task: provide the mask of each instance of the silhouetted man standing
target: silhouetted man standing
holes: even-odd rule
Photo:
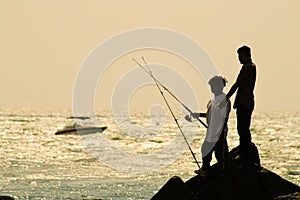
[[[235,99],[233,108],[237,109],[236,110],[237,120],[237,128],[240,139],[240,143],[241,153],[242,157],[247,160],[248,158],[247,154],[249,150],[251,143],[251,134],[250,132],[251,116],[254,109],[254,96],[253,91],[255,86],[256,76],[256,65],[252,62],[251,55],[251,49],[246,46],[242,46],[237,50],[239,61],[243,65],[235,82],[231,88],[226,96],[228,100],[235,92],[237,90],[236,98]]]

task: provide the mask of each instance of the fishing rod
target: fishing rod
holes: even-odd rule
[[[178,120],[175,116],[166,98],[163,93],[162,88],[161,90],[160,85],[165,89],[165,87],[160,84],[160,83],[153,75],[151,70],[150,69],[150,68],[143,57],[142,58],[143,60],[149,71],[148,71],[138,62],[133,58],[133,62],[134,61],[150,75],[153,79],[157,87],[165,102],[173,118],[177,125],[177,126],[181,133],[192,155],[199,169],[201,169],[201,168],[198,162],[196,157],[191,148],[188,141],[183,132],[178,122]]]
[[[139,63],[133,58],[132,58],[134,62],[135,62],[150,76],[151,76],[152,79],[156,82],[166,91],[179,103],[190,113],[191,116],[194,113],[181,101],[167,88],[157,79],[155,78],[150,70],[149,66],[146,63],[144,57],[142,57],[142,58],[146,65],[148,69],[148,70],[146,69]],[[207,128],[207,126],[200,118],[196,117],[197,120],[206,128]]]

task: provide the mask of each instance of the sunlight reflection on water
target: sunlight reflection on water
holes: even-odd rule
[[[37,111],[22,111],[0,110],[0,146],[1,154],[0,173],[1,177],[0,184],[0,190],[2,194],[12,195],[21,199],[85,199],[92,198],[115,199],[149,199],[170,178],[175,175],[179,176],[186,180],[193,176],[193,171],[197,168],[186,146],[186,150],[180,158],[164,168],[155,170],[148,173],[137,174],[121,172],[106,166],[91,155],[84,146],[80,136],[74,135],[66,135],[58,136],[54,135],[55,131],[63,127],[65,123],[65,117],[71,113],[67,112],[58,113]],[[262,165],[286,179],[296,184],[300,185],[300,125],[300,115],[296,112],[263,112],[253,114],[252,130],[253,142],[258,146]],[[166,123],[161,131],[145,138],[134,138],[121,131],[109,114],[102,113],[98,118],[101,126],[109,126],[103,133],[114,145],[127,151],[139,154],[145,154],[165,147],[178,133],[177,128],[172,119],[167,119]],[[228,142],[231,149],[239,143],[236,131],[236,121],[233,113],[229,122],[229,131]],[[199,125],[198,133],[194,141],[190,141],[192,148],[196,153],[201,144],[206,130]],[[147,125],[149,118],[146,114],[139,114],[133,117],[133,122],[142,126]],[[114,155],[102,155],[108,159],[113,159]],[[189,127],[185,127],[187,131]],[[196,155],[200,159],[200,155]]]

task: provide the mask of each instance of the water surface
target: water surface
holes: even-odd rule
[[[13,195],[17,199],[90,199],[94,198],[109,199],[150,199],[162,186],[169,179],[175,175],[180,176],[184,181],[194,176],[193,172],[197,167],[185,143],[180,143],[178,151],[185,151],[176,159],[176,152],[171,163],[162,168],[158,167],[154,169],[146,168],[152,165],[153,160],[142,159],[143,157],[133,161],[140,167],[146,166],[144,172],[134,173],[132,169],[128,168],[119,171],[118,166],[127,166],[128,164],[110,150],[103,151],[103,141],[98,141],[99,138],[104,138],[114,146],[124,152],[124,157],[130,154],[135,155],[147,155],[165,148],[173,141],[182,138],[173,119],[163,116],[152,116],[152,122],[148,114],[133,114],[130,121],[124,121],[124,126],[152,127],[151,131],[144,135],[139,128],[134,135],[127,133],[118,126],[110,113],[101,113],[97,118],[99,125],[109,127],[104,132],[86,136],[70,135],[60,136],[54,135],[55,131],[63,127],[66,123],[65,118],[71,114],[70,112],[37,111],[27,110],[17,111],[1,109],[0,114],[0,156],[1,160],[0,167],[0,195]],[[278,174],[282,177],[300,186],[300,114],[296,112],[256,112],[253,117],[252,126],[252,137],[259,150],[262,165],[268,169]],[[182,124],[184,132],[188,135],[196,136],[189,143],[200,161],[200,156],[197,152],[200,147],[206,130],[195,122],[191,124]],[[234,112],[229,122],[229,129],[228,142],[231,149],[239,144],[236,128],[236,122]],[[158,160],[169,159],[173,150],[157,154]],[[91,150],[103,152],[100,161]],[[93,148],[87,148],[86,144],[93,146]],[[113,162],[117,167],[109,165]],[[166,163],[162,161],[161,166]]]

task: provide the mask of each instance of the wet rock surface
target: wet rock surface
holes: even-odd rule
[[[299,199],[300,187],[282,178],[276,174],[259,165],[261,164],[256,146],[253,144],[249,150],[248,155],[248,159],[247,161],[241,158],[239,147],[234,148],[230,153],[230,166],[223,170],[218,164],[213,165],[207,172],[199,174],[185,182],[183,182],[181,178],[175,176],[168,181],[151,199],[152,200],[170,199],[175,200],[220,200],[218,199],[227,200],[262,200],[285,199]]]

